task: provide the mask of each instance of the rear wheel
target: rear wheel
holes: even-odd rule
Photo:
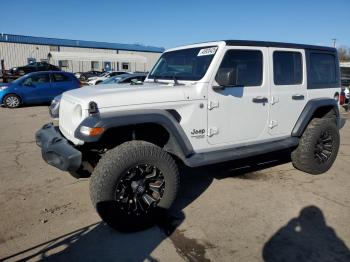
[[[334,118],[314,118],[309,124],[302,136],[299,143],[298,147],[293,151],[291,156],[293,165],[298,169],[311,174],[320,174],[325,172],[330,169],[336,158],[339,149],[340,139],[338,128],[335,123]]]
[[[8,94],[10,95],[6,95],[3,100],[3,103],[6,107],[11,108],[18,108],[21,104],[21,100],[17,95],[13,94]]]
[[[90,194],[92,202],[97,211],[103,220],[112,227],[120,231],[133,231],[142,229],[153,224],[158,216],[170,208],[176,197],[179,184],[179,175],[177,167],[172,157],[160,148],[150,143],[142,141],[131,141],[123,144],[107,152],[101,159],[97,165],[91,177],[90,184]]]

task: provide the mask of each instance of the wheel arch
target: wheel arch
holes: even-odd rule
[[[24,103],[24,99],[23,98],[20,94],[14,92],[10,92],[6,94],[5,94],[2,99],[1,103],[3,104],[4,103],[4,99],[9,95],[14,95],[18,97],[19,97],[21,104]]]
[[[310,121],[314,118],[334,118],[338,127],[340,127],[340,123],[339,110],[338,104],[336,100],[328,98],[319,98],[317,99],[313,99],[309,100],[305,106],[294,127],[291,135],[295,137],[299,137],[302,135]]]
[[[194,152],[191,144],[179,123],[181,119],[180,115],[174,110],[133,110],[129,111],[118,112],[111,114],[90,116],[82,121],[82,122],[75,131],[75,137],[88,143],[104,143],[107,141],[113,141],[117,145],[123,142],[134,140],[144,140],[155,144],[161,147],[168,152],[183,160]],[[105,130],[101,136],[95,137],[86,136],[79,132],[81,126],[96,127],[103,127]]]

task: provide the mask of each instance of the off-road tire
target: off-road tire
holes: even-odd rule
[[[8,108],[16,108],[20,107],[22,103],[20,97],[14,94],[7,94],[3,99],[3,105]]]
[[[340,141],[339,130],[335,122],[335,118],[314,118],[309,124],[303,134],[300,140],[297,148],[292,152],[291,157],[294,167],[304,172],[316,175],[328,171],[334,162],[336,158],[339,148]],[[330,151],[327,151],[328,159],[323,162],[316,156],[317,146],[320,142],[321,138],[326,131],[331,137],[331,141],[329,146],[328,144],[329,149],[331,147]]]
[[[104,154],[95,168],[90,179],[90,194],[91,200],[100,217],[111,227],[119,231],[137,231],[148,227],[157,222],[157,218],[161,217],[172,205],[176,197],[179,186],[179,174],[177,166],[175,162],[171,156],[159,147],[148,142],[142,141],[130,141],[122,144]],[[117,188],[125,175],[126,171],[133,167],[142,164],[153,165],[159,169],[164,178],[165,184],[163,194],[156,207],[153,207],[150,212],[142,214],[128,214],[118,206],[116,194]]]

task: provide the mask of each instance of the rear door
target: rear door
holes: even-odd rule
[[[269,48],[271,72],[271,85],[270,108],[269,133],[273,136],[281,137],[284,136],[290,136],[291,132],[307,101],[307,89],[305,50],[301,49]]]
[[[52,99],[56,96],[61,94],[66,91],[73,89],[76,87],[76,84],[73,79],[65,74],[61,73],[51,73],[51,98]]]

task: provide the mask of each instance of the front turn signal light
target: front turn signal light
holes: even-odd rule
[[[97,136],[101,135],[104,131],[104,128],[100,127],[91,127],[93,128],[89,127],[83,126],[80,128],[80,132],[85,135],[88,136]]]

